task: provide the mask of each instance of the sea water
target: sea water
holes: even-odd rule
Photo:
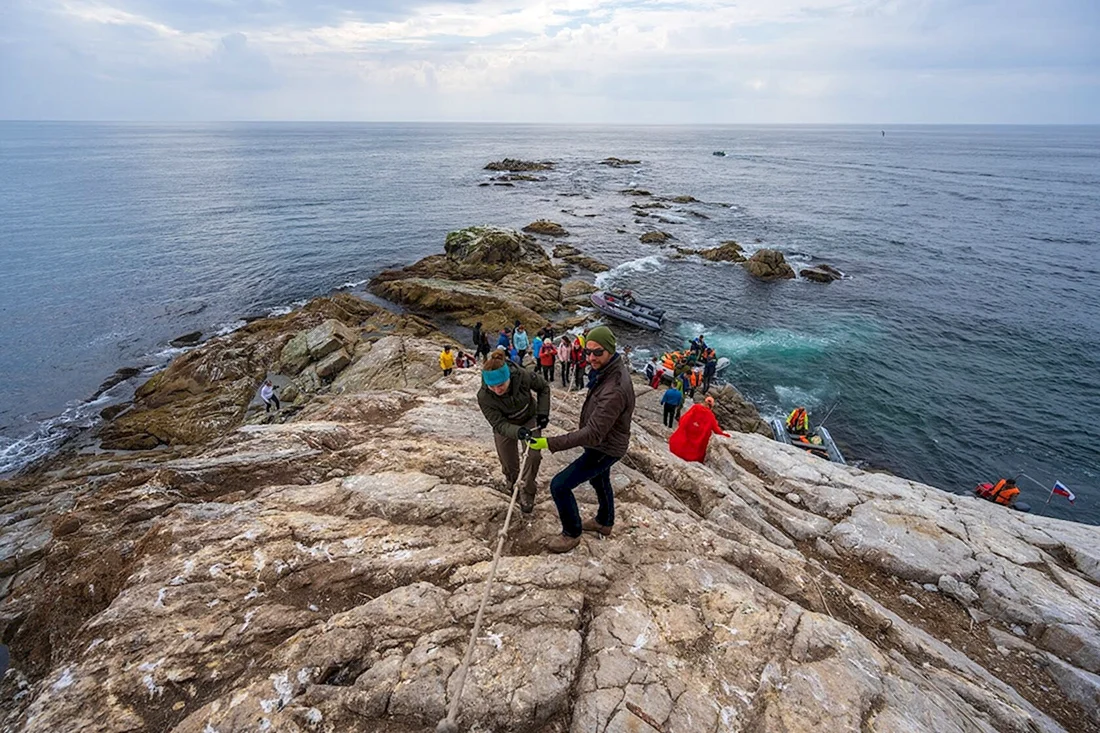
[[[890,127],[721,127],[610,127],[372,124],[106,124],[0,123],[0,337],[0,472],[10,472],[52,449],[179,352],[168,341],[194,329],[209,336],[235,328],[243,317],[276,312],[342,287],[360,293],[370,275],[441,250],[446,231],[478,223],[519,228],[540,217],[555,220],[571,231],[570,243],[613,267],[597,283],[627,287],[668,309],[668,325],[659,336],[620,326],[620,341],[636,345],[639,355],[675,347],[701,332],[732,364],[724,376],[774,417],[801,403],[827,425],[849,458],[963,494],[977,482],[1023,471],[1046,487],[1022,483],[1026,500],[1041,506],[1055,478],[1077,491],[1075,507],[1056,496],[1047,514],[1100,523],[1100,454],[1094,434],[1100,401],[1100,127]],[[765,246],[782,250],[796,269],[824,261],[844,271],[845,279],[825,286],[805,280],[759,283],[734,264],[707,262],[637,240],[651,228],[666,231],[682,247],[701,248],[734,238],[750,252]],[[505,157],[556,161],[542,181],[490,186],[485,163]],[[639,218],[629,205],[650,199],[620,193],[629,187],[699,199]],[[143,374],[95,397],[102,382],[120,367],[139,367]],[[616,168],[598,164],[607,155],[641,160],[641,165]]]

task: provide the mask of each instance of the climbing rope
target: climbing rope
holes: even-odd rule
[[[509,528],[522,478],[515,482],[503,527],[498,534],[498,542],[469,641],[463,661],[458,671],[458,679],[457,688],[446,717],[437,723],[436,733],[458,733],[459,729],[456,722],[459,705],[468,670],[472,659],[474,648],[490,593]]]

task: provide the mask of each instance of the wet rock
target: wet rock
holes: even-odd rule
[[[558,223],[543,219],[539,219],[524,227],[522,231],[537,234],[556,237],[562,237],[569,236],[569,232],[562,226]]]
[[[127,380],[137,376],[143,371],[143,369],[134,367],[124,367],[119,369],[110,377],[101,384],[93,396],[93,399],[101,395],[115,386]]]
[[[583,254],[577,248],[567,245],[556,245],[553,251],[553,256],[571,264],[573,264],[595,273],[604,272],[610,269],[607,265]],[[563,299],[566,297],[563,291],[562,295]]]
[[[447,234],[444,255],[432,255],[406,268],[381,273],[370,282],[370,291],[389,300],[431,314],[444,314],[466,325],[481,321],[488,329],[497,329],[518,320],[534,330],[548,323],[544,314],[560,311],[560,281],[562,274],[533,237],[510,230],[488,227],[472,227]]]
[[[811,268],[805,268],[799,271],[799,275],[803,278],[814,282],[829,283],[841,279],[841,273],[833,268],[826,265],[819,265]]]
[[[729,384],[719,384],[712,387],[708,394],[716,400],[713,411],[725,431],[734,430],[741,432],[753,432],[770,436],[771,430],[767,423],[762,419],[756,407],[739,392],[736,388]]]
[[[183,335],[174,339],[169,342],[172,347],[179,348],[196,345],[201,339],[202,335],[202,331],[195,331]]]
[[[563,301],[578,297],[585,297],[598,290],[594,285],[582,280],[572,280],[563,284],[561,290]]]
[[[746,260],[741,247],[736,241],[725,241],[718,246],[713,248],[701,250],[696,252],[702,258],[710,261],[721,262],[742,262]]]
[[[632,196],[652,196],[651,192],[643,189],[633,188],[628,188],[620,191],[621,194]]]
[[[639,238],[640,242],[644,244],[663,244],[673,237],[671,235],[663,231],[656,230],[643,233]]]
[[[671,197],[670,201],[680,204],[685,204],[697,202],[698,200],[691,196],[683,195]]]
[[[553,170],[555,164],[550,161],[528,161],[506,158],[507,159],[488,163],[483,169],[493,171],[522,172]]]
[[[118,403],[120,404],[110,405],[99,412],[101,418],[106,421],[112,420],[119,415],[123,413],[131,407],[131,403]]]
[[[794,278],[796,274],[779,251],[770,249],[761,249],[752,255],[743,265],[748,272],[758,279],[768,281]]]
[[[641,160],[632,160],[622,159],[615,157],[609,157],[599,162],[602,165],[618,168],[640,164]]]

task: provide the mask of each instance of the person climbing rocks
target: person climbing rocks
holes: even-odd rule
[[[439,363],[444,377],[449,377],[455,368],[455,356],[449,345],[445,345],[439,356]]]
[[[704,462],[710,439],[713,434],[729,437],[720,427],[716,417],[713,412],[714,398],[708,395],[702,403],[696,403],[683,414],[676,429],[670,437],[669,446],[671,452],[686,461]]]
[[[549,382],[553,383],[555,361],[557,357],[557,349],[551,340],[547,339],[542,343],[539,354],[538,360],[542,370],[544,378]]]
[[[663,424],[670,428],[675,427],[674,419],[679,408],[683,401],[683,394],[679,388],[679,382],[674,380],[673,384],[665,391],[661,398],[661,403],[663,407]]]
[[[276,388],[268,378],[263,384],[260,390],[260,396],[265,405],[265,414],[269,412],[273,406],[277,413],[282,409],[278,396],[274,393]]]
[[[526,332],[521,324],[517,324],[512,337],[512,345],[516,351],[516,361],[519,366],[523,366],[523,362],[530,346],[530,340]]]
[[[705,361],[703,370],[702,393],[707,394],[711,386],[712,381],[716,374],[717,368],[717,356],[713,349],[708,349],[705,355]]]
[[[616,337],[609,327],[599,326],[589,332],[584,350],[589,365],[588,392],[581,410],[578,429],[563,435],[532,439],[529,444],[534,451],[548,450],[555,452],[583,446],[583,453],[551,480],[550,488],[562,525],[562,533],[548,542],[546,550],[556,553],[569,552],[578,545],[583,531],[592,531],[604,536],[610,535],[615,521],[613,493],[609,471],[627,452],[635,403],[634,387],[624,361],[616,351]],[[599,505],[596,517],[582,521],[573,490],[587,480],[595,490]]]
[[[481,342],[482,330],[482,321],[477,321],[472,329],[472,344],[476,350],[479,348]]]
[[[587,360],[584,351],[584,338],[583,334],[578,334],[574,339],[572,345],[572,367],[574,375],[574,389],[579,390],[583,388],[585,381],[586,364]]]
[[[562,388],[567,390],[569,383],[570,372],[573,356],[571,342],[568,335],[563,335],[557,348],[557,358],[560,365]]]
[[[542,371],[540,358],[542,345],[544,340],[544,330],[540,329],[532,340],[531,343],[530,352],[533,359],[536,371]]]
[[[652,384],[656,376],[658,367],[658,360],[656,356],[653,356],[643,369],[643,374],[647,383]]]
[[[506,493],[510,495],[517,480],[522,480],[519,497],[520,510],[525,513],[531,513],[534,506],[537,475],[542,455],[536,450],[528,450],[521,472],[520,457],[520,442],[539,437],[549,421],[550,405],[550,386],[539,374],[523,369],[508,361],[504,351],[497,349],[482,363],[482,385],[477,395],[478,405],[492,428],[495,445],[507,486]]]
[[[474,357],[475,361],[483,357],[487,357],[490,352],[490,346],[488,338],[488,334],[483,330],[480,334],[480,338],[476,348]]]

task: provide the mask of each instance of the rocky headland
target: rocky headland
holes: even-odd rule
[[[0,487],[0,638],[12,648],[13,667],[0,685],[0,729],[30,733],[66,731],[395,731],[432,731],[455,694],[459,666],[507,506],[490,431],[476,405],[477,369],[441,377],[436,354],[450,339],[428,320],[341,295],[207,341],[143,386],[133,404],[103,430],[101,446],[58,458]],[[706,463],[686,463],[669,453],[657,392],[640,383],[630,451],[613,473],[618,517],[611,538],[588,537],[568,556],[547,556],[542,544],[560,530],[547,482],[575,453],[545,455],[536,511],[513,522],[461,702],[463,731],[684,731],[1100,731],[1100,528],[1013,512],[896,477],[829,463],[764,437],[767,427],[731,386],[719,389],[717,414],[733,437],[714,437]],[[541,248],[520,233],[478,228],[448,238],[447,252],[375,279],[375,292],[451,321],[548,318],[585,287],[569,287]],[[551,433],[576,426],[582,394],[553,390]],[[284,412],[269,417],[253,399],[257,383],[272,373],[283,378]],[[594,511],[594,494],[578,490],[584,514]]]

